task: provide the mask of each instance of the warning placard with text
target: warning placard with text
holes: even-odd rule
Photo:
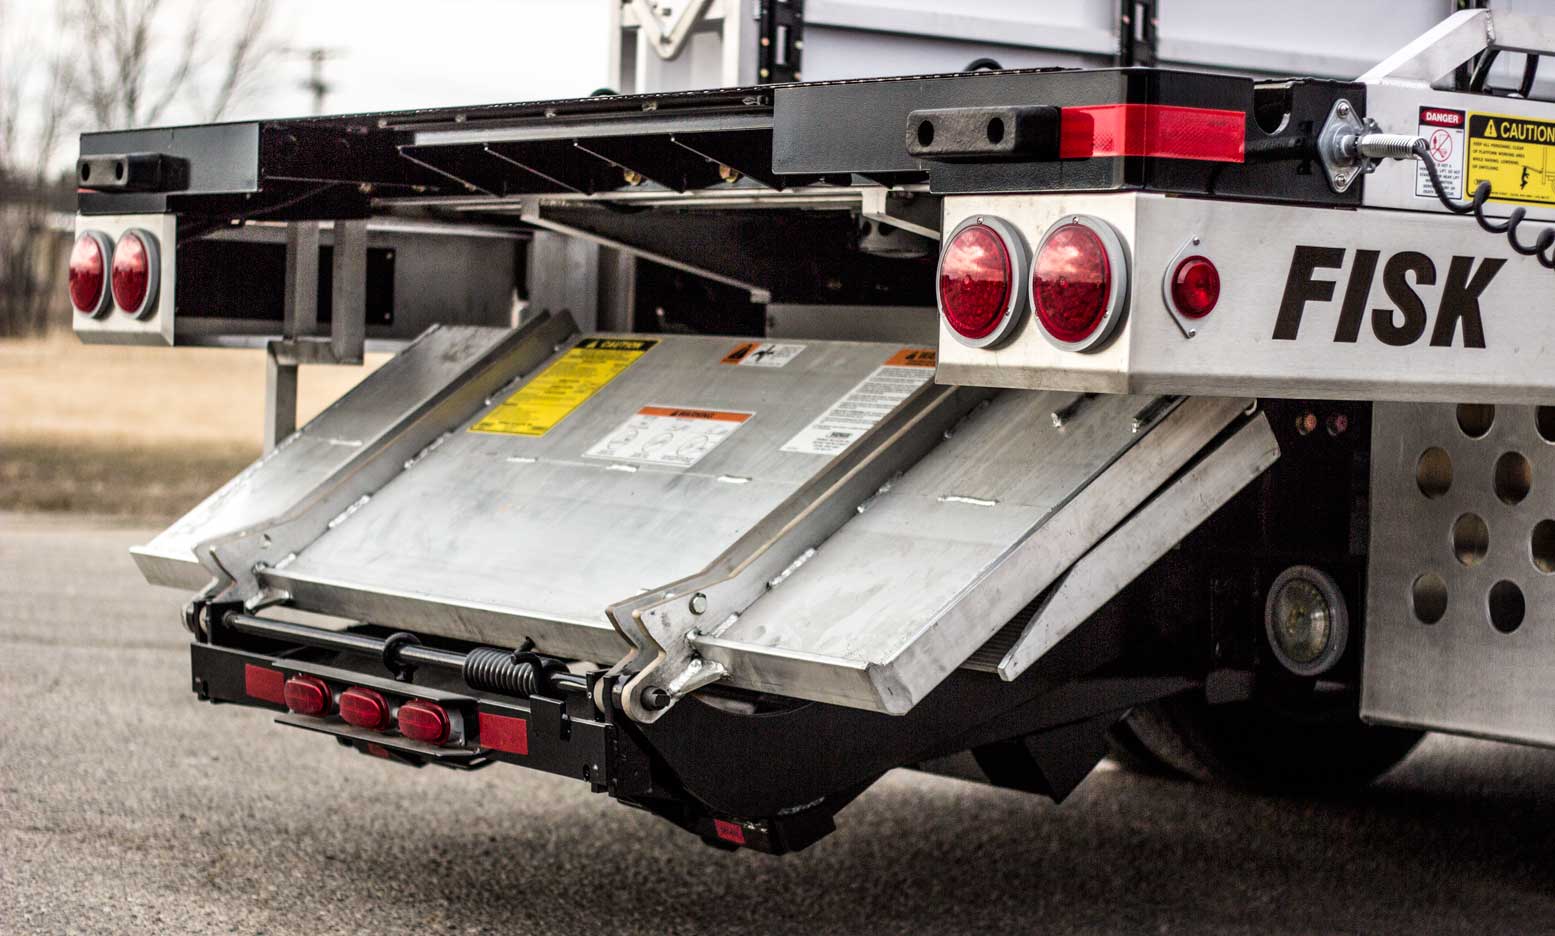
[[[1555,204],[1555,122],[1503,115],[1472,113],[1468,120],[1466,172],[1469,192],[1482,180],[1491,183],[1491,201],[1545,205]]]
[[[1454,199],[1463,199],[1463,179],[1465,120],[1465,111],[1432,107],[1420,107],[1417,132],[1428,144],[1432,161],[1448,196]],[[1435,194],[1424,162],[1417,165],[1416,196],[1434,198]]]

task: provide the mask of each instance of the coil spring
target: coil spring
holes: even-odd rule
[[[532,662],[515,660],[513,652],[489,647],[477,647],[467,653],[462,669],[463,679],[471,688],[527,698],[535,694],[541,688],[542,670]]]
[[[1550,249],[1555,243],[1555,227],[1547,227],[1541,230],[1532,246],[1526,246],[1517,238],[1517,228],[1525,218],[1526,210],[1521,207],[1513,208],[1505,221],[1495,221],[1485,217],[1484,206],[1492,192],[1489,181],[1481,181],[1477,186],[1470,201],[1465,203],[1456,202],[1447,195],[1426,141],[1418,139],[1413,147],[1413,153],[1423,164],[1439,202],[1450,212],[1460,215],[1473,214],[1480,227],[1489,233],[1506,235],[1512,249],[1520,255],[1536,257],[1541,265],[1555,270],[1555,256]]]

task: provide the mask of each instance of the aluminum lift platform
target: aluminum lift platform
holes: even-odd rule
[[[627,713],[648,723],[681,696],[711,682],[895,714],[912,708],[1191,462],[1246,422],[1266,431],[1246,401],[960,388],[933,383],[933,351],[877,342],[781,342],[685,335],[580,335],[566,316],[538,318],[516,331],[473,326],[436,328],[135,555],[150,582],[206,589],[206,597],[262,608],[275,604],[422,633],[609,664],[629,674],[624,700]],[[1203,508],[1195,522],[1268,464],[1267,445]],[[1029,662],[1000,672],[1015,679]]]

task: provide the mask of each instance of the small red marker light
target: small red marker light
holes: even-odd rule
[[[284,697],[287,707],[294,713],[311,716],[323,716],[328,714],[331,706],[332,694],[327,684],[319,678],[305,675],[291,677],[285,684]]]
[[[1181,261],[1173,273],[1170,287],[1172,300],[1179,314],[1192,319],[1202,318],[1215,308],[1220,294],[1220,279],[1217,268],[1210,260],[1202,256],[1191,256]]]
[[[433,745],[441,745],[448,739],[450,731],[450,720],[442,706],[424,700],[412,700],[401,705],[398,714],[399,729],[403,737]]]
[[[744,829],[739,823],[720,819],[714,819],[714,827],[717,837],[729,843],[742,846],[746,844],[746,839]]]
[[[136,230],[127,232],[120,237],[114,250],[111,269],[111,286],[114,302],[122,312],[138,318],[145,317],[155,306],[158,281],[159,255],[155,237],[148,232]]]
[[[107,311],[109,303],[109,292],[107,287],[108,271],[112,249],[105,235],[95,231],[85,231],[77,238],[70,256],[68,276],[70,298],[73,306],[78,313],[95,317]]]
[[[388,726],[390,718],[389,704],[381,694],[373,690],[361,687],[352,687],[341,693],[338,704],[340,717],[349,724],[359,727],[375,730],[382,730]]]

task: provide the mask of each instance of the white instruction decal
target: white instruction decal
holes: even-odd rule
[[[728,365],[778,368],[783,367],[801,353],[806,346],[801,344],[763,342],[746,342],[735,347],[720,362]]]
[[[1418,135],[1427,141],[1432,159],[1447,195],[1453,199],[1463,199],[1465,115],[1464,111],[1435,107],[1420,107],[1419,112]],[[1416,196],[1436,198],[1425,164],[1417,162]]]
[[[585,457],[616,460],[689,469],[755,414],[742,412],[665,406],[645,406],[586,452]]]
[[[782,446],[782,451],[830,456],[842,451],[886,416],[933,377],[934,351],[904,349],[862,381]]]

